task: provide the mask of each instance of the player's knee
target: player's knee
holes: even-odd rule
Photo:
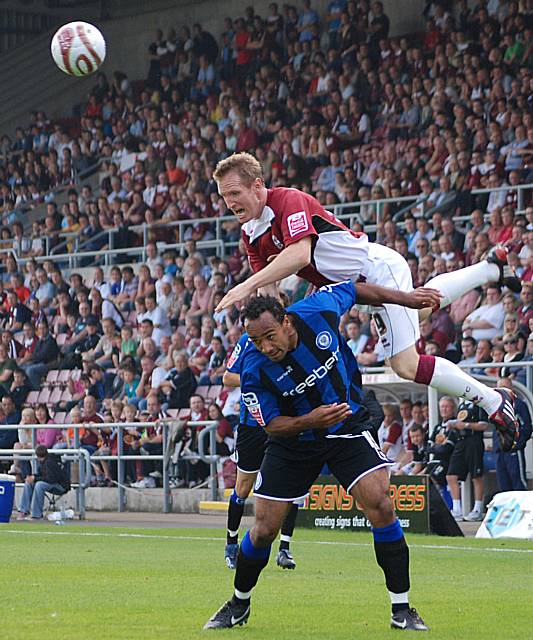
[[[253,486],[255,478],[255,474],[238,474],[235,489],[236,492],[239,497],[244,499],[248,497]]]
[[[376,519],[379,519],[379,526],[385,526],[393,522],[395,517],[392,503],[391,501],[389,491],[381,493],[377,498],[374,506],[374,510]]]
[[[418,367],[419,357],[414,347],[394,356],[390,360],[391,367],[398,376],[408,380],[413,380],[415,379]]]
[[[276,523],[266,520],[257,520],[251,532],[252,543],[258,547],[265,547],[271,544],[276,538],[279,528]]]

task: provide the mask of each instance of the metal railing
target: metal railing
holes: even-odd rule
[[[198,248],[216,248],[220,257],[225,258],[226,249],[236,246],[238,242],[225,240],[222,227],[225,222],[235,222],[233,214],[226,216],[180,220],[167,223],[146,224],[130,226],[129,230],[140,235],[142,247],[130,247],[123,249],[114,249],[115,244],[114,237],[120,230],[115,227],[104,230],[80,243],[80,238],[78,232],[64,232],[57,235],[64,240],[53,248],[49,247],[49,238],[45,235],[46,251],[44,256],[36,258],[37,262],[51,258],[68,263],[70,268],[81,260],[103,255],[105,265],[115,264],[112,258],[116,255],[129,254],[145,259],[145,248],[151,231],[177,229],[176,243],[163,244],[165,249],[182,248],[186,229],[199,223],[210,225],[215,237],[211,240],[198,242]],[[426,209],[427,198],[423,198],[419,195],[353,202],[326,206],[325,208],[341,220],[351,229],[356,222],[363,225],[366,233],[375,233],[383,220],[383,212],[386,204],[409,202],[408,206],[396,213],[395,217],[419,205],[422,207],[422,215],[427,215],[428,211],[439,210],[439,205]],[[494,188],[476,189],[469,192],[473,195],[481,195],[496,192],[517,192],[518,204],[518,211],[522,212],[525,200],[525,191],[533,189],[533,182],[525,185],[506,186]],[[361,217],[361,207],[376,207],[376,224],[366,224]],[[83,247],[107,236],[108,250],[102,251],[83,251]],[[72,252],[58,253],[59,250],[67,246],[68,242],[73,242]],[[458,222],[468,222],[468,215],[454,218]],[[0,253],[13,252],[13,249],[0,247]],[[15,257],[23,265],[28,259]],[[404,227],[403,221],[399,221],[397,226]],[[95,170],[97,164],[90,169]]]
[[[180,456],[181,460],[191,461],[200,460],[208,465],[210,470],[208,482],[212,500],[218,499],[218,473],[217,464],[221,456],[216,453],[216,437],[217,421],[182,421],[176,418],[162,418],[156,422],[86,423],[1,425],[1,430],[10,430],[27,429],[32,431],[32,449],[0,449],[0,459],[11,459],[34,454],[37,429],[59,429],[64,430],[72,428],[74,432],[73,448],[51,448],[48,452],[58,455],[70,456],[75,455],[86,460],[86,469],[81,464],[79,482],[76,486],[76,506],[81,518],[85,516],[85,490],[90,486],[91,472],[91,462],[108,461],[115,461],[117,465],[117,511],[123,512],[126,506],[125,461],[158,461],[162,463],[163,504],[164,513],[170,513],[172,506],[172,496],[170,488],[170,463],[171,452],[170,429],[172,425],[181,424],[188,427],[202,429],[198,435],[198,452]],[[140,429],[162,426],[162,454],[124,454],[123,430],[131,428]],[[80,442],[80,429],[116,429],[117,447],[116,455],[100,455],[92,457]]]
[[[79,465],[79,471],[78,482],[71,485],[76,491],[76,511],[78,511],[80,519],[85,519],[86,508],[85,491],[90,485],[91,471],[90,457],[87,450],[80,448],[71,448],[61,449],[48,449],[48,453],[60,456],[70,462],[74,461],[85,462]],[[35,459],[35,445],[30,449],[0,449],[0,460],[8,460],[16,458],[29,457],[33,460]],[[25,483],[19,483],[18,486],[22,485]],[[32,464],[33,471],[36,471]],[[8,427],[1,426],[3,429]]]

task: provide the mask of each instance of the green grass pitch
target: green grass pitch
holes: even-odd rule
[[[271,561],[253,595],[251,618],[246,626],[227,631],[201,631],[206,619],[231,595],[233,574],[223,564],[224,533],[219,530],[93,528],[71,525],[61,527],[26,523],[0,526],[1,640],[63,639],[118,640],[190,640],[212,636],[254,640],[394,638],[403,632],[389,629],[389,604],[381,572],[375,563],[370,534],[363,533],[319,532],[296,529],[293,549],[298,565],[294,572],[282,571]],[[533,639],[533,544],[523,541],[489,541],[442,538],[410,534],[413,602],[431,629],[429,637],[435,640]]]

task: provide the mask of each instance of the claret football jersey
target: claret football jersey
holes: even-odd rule
[[[349,279],[356,281],[366,261],[368,253],[368,239],[366,235],[349,230],[345,225],[332,214],[324,209],[316,198],[293,188],[278,187],[269,190],[266,204],[260,217],[249,221],[242,225],[242,234],[252,270],[256,272],[263,268],[286,247],[306,237],[312,237],[312,255],[311,264],[298,272],[299,276],[319,287],[324,285]]]

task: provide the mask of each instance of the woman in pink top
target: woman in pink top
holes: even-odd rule
[[[50,428],[44,428],[42,429],[37,429],[37,444],[41,444],[51,449],[61,437],[63,431],[59,428],[54,429]],[[55,424],[51,418],[46,404],[40,402],[35,409],[35,415],[39,424]]]

